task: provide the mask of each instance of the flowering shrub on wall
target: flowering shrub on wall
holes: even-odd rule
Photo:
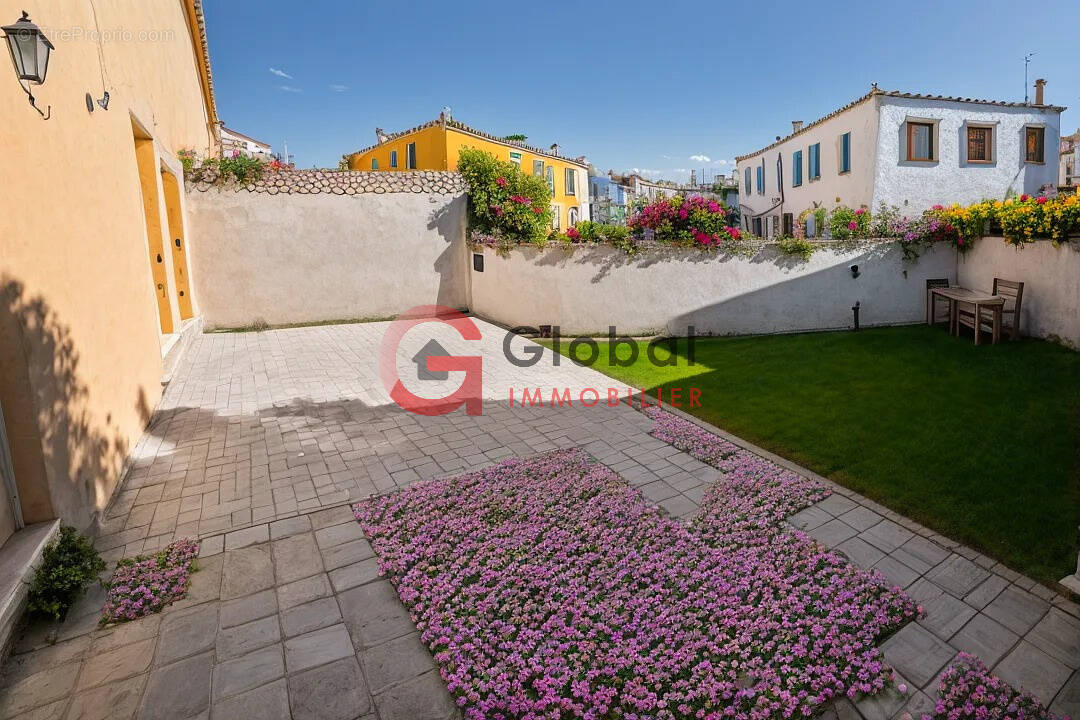
[[[698,196],[675,195],[669,198],[664,197],[644,205],[626,223],[639,237],[650,231],[655,242],[666,245],[717,247],[725,243],[740,240],[741,231],[734,224],[734,211],[719,202]]]
[[[997,201],[987,200],[967,206],[954,205],[940,209],[940,213],[959,229],[968,242],[983,235],[989,234],[999,229],[1008,242],[1019,247],[1039,239],[1050,239],[1056,245],[1080,233],[1080,197],[1074,194],[1052,197],[1022,195]]]
[[[106,585],[107,593],[102,619],[103,623],[133,620],[153,612],[158,612],[165,606],[185,596],[191,573],[196,569],[195,564],[199,549],[198,541],[181,538],[152,556],[140,556],[119,561],[112,577]]]
[[[864,208],[853,209],[840,205],[830,213],[828,221],[828,229],[833,239],[842,240],[869,237],[871,214]]]
[[[459,152],[458,171],[468,183],[468,216],[470,240],[476,243],[506,247],[518,243],[543,243],[547,240],[552,223],[550,204],[550,189],[542,177],[524,174],[516,164],[498,159],[492,154],[476,149],[464,148]]]

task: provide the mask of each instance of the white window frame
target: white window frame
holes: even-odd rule
[[[564,194],[571,196],[576,196],[576,171],[572,168],[564,168]]]
[[[398,169],[398,154],[397,150],[390,150],[390,162],[389,164],[391,169]]]

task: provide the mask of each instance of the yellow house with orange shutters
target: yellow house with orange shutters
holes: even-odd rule
[[[441,113],[438,119],[399,133],[387,134],[380,129],[376,130],[378,144],[351,154],[348,159],[350,170],[366,171],[456,170],[459,152],[463,147],[485,150],[500,159],[517,164],[523,172],[544,177],[552,191],[553,226],[562,230],[589,218],[587,163],[583,157],[572,159],[560,155],[557,146],[544,150],[529,146],[522,142],[500,138],[472,128]]]

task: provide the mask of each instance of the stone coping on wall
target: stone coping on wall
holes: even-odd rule
[[[460,173],[444,171],[411,171],[389,172],[312,170],[275,170],[267,169],[259,180],[252,183],[243,184],[232,181],[220,182],[218,176],[206,170],[198,180],[188,180],[187,187],[204,193],[212,188],[237,192],[242,190],[273,195],[280,194],[324,194],[347,195],[399,193],[459,194],[465,192],[466,184]]]

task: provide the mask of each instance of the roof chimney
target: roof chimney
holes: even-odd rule
[[[552,154],[558,155],[559,153],[559,146],[557,143],[553,143],[550,147],[550,150]]]
[[[1044,88],[1047,80],[1040,78],[1034,82],[1035,90],[1035,100],[1034,104],[1040,106],[1044,105]]]
[[[803,127],[803,120],[796,120],[792,122],[792,133],[798,133]]]

